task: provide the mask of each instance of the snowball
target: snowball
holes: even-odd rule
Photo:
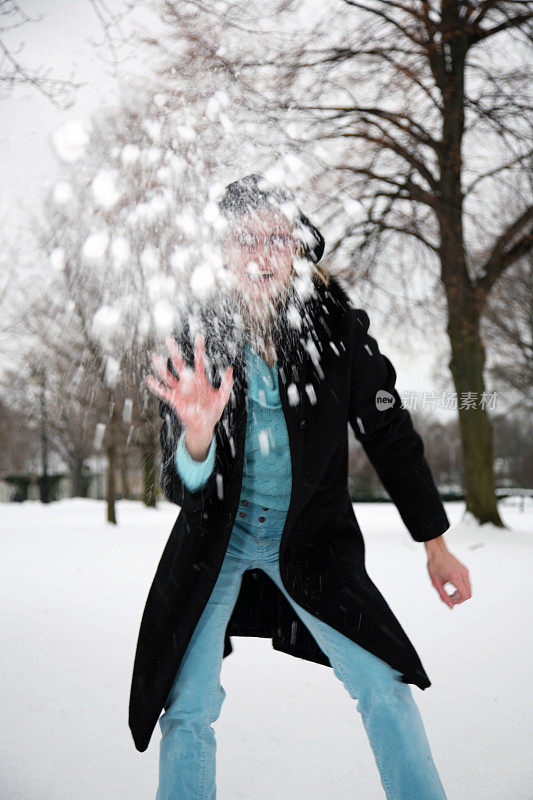
[[[55,203],[58,205],[63,205],[70,202],[72,200],[73,194],[72,189],[69,183],[65,181],[60,181],[54,188],[53,198]]]
[[[320,363],[320,354],[316,345],[314,341],[310,338],[308,338],[305,344],[307,351],[311,358],[314,364]]]
[[[320,378],[324,378],[324,374],[320,364],[321,357],[317,347],[314,341],[310,338],[308,338],[305,344],[307,350],[313,362],[315,368]]]
[[[222,181],[212,181],[209,187],[208,192],[208,196],[210,201],[216,201],[220,200],[224,193],[225,185]]]
[[[299,401],[299,393],[297,387],[293,382],[287,387],[287,397],[291,406],[298,405]]]
[[[212,269],[207,265],[201,265],[196,267],[192,273],[190,283],[192,291],[201,298],[206,298],[215,287],[215,277]]]
[[[299,138],[301,134],[300,128],[299,128],[298,124],[294,123],[290,123],[285,126],[285,130],[288,137],[293,138]]]
[[[117,172],[104,169],[101,169],[92,182],[91,187],[96,203],[102,208],[107,210],[113,208],[120,198],[122,193],[119,191],[116,184],[117,180]]]
[[[136,162],[139,158],[140,154],[140,150],[138,146],[133,144],[128,144],[123,147],[121,155],[121,161],[124,166],[128,166]]]
[[[157,143],[160,142],[161,136],[161,122],[157,120],[150,120],[148,119],[143,121],[143,128],[152,140],[152,141]]]
[[[160,298],[164,293],[164,275],[157,274],[146,281],[146,290],[149,297],[152,302]]]
[[[222,90],[216,90],[209,99],[206,105],[206,114],[210,120],[215,120],[221,108],[229,105],[229,99],[226,93]]]
[[[98,451],[101,448],[106,428],[106,425],[103,423],[98,423],[96,426],[95,435],[93,443],[93,448]]]
[[[112,241],[111,246],[111,253],[115,267],[120,268],[126,264],[130,257],[131,253],[129,242],[124,236],[115,236]]]
[[[164,193],[154,195],[147,204],[149,212],[150,217],[153,219],[166,213],[168,208],[168,196]]]
[[[234,130],[234,124],[226,114],[220,111],[219,116],[219,120],[223,128],[225,133],[231,134]]]
[[[293,153],[287,153],[284,158],[284,161],[288,170],[294,174],[301,174],[304,170],[304,165],[301,159]]]
[[[82,256],[85,261],[98,263],[103,259],[106,253],[109,242],[109,234],[105,231],[101,231],[89,235],[84,244],[82,250]]]
[[[190,126],[178,125],[176,128],[178,134],[186,141],[193,141],[196,137],[196,133],[194,129]]]
[[[114,357],[108,356],[106,360],[104,379],[105,385],[110,389],[114,389],[116,388],[119,372],[119,363]]]
[[[172,252],[170,258],[170,263],[173,270],[178,273],[185,271],[188,265],[190,258],[190,251],[186,248],[179,247],[175,247]]]
[[[213,96],[209,98],[209,99],[206,105],[206,115],[210,121],[214,121],[219,113],[219,103],[217,99]]]
[[[230,103],[230,99],[226,91],[222,89],[218,89],[213,96],[217,99],[221,106],[227,107]]]
[[[186,234],[194,235],[196,233],[198,225],[196,218],[191,210],[186,210],[181,213],[176,214],[174,220],[176,226]]]
[[[118,329],[120,322],[120,311],[117,307],[103,306],[98,309],[93,318],[92,327],[92,332],[98,340],[104,343],[110,342]]]
[[[297,307],[292,303],[290,303],[287,308],[287,320],[291,327],[300,330],[302,325],[302,321],[301,314]]]
[[[63,248],[58,247],[53,250],[50,255],[50,262],[52,267],[54,271],[59,272],[63,270],[65,266],[65,253]]]
[[[185,160],[174,153],[170,152],[166,152],[166,160],[168,164],[174,173],[179,176],[185,171],[187,164]]]
[[[278,165],[279,166],[273,166],[265,170],[264,175],[265,180],[275,185],[279,185],[283,184],[286,179],[285,171],[282,167]]]
[[[152,328],[151,317],[148,311],[144,310],[146,311],[142,311],[139,317],[137,326],[138,332],[138,341],[139,345],[143,345],[146,339]]]
[[[63,161],[69,163],[73,163],[81,158],[89,141],[89,134],[85,123],[80,120],[71,120],[54,131],[52,135],[52,143],[59,158]]]
[[[308,396],[311,404],[315,405],[317,401],[316,394],[313,384],[306,384],[305,389]]]
[[[128,396],[124,402],[124,409],[122,413],[122,419],[128,426],[131,421],[131,413],[133,409],[133,401]]]
[[[315,294],[315,288],[312,279],[310,275],[307,275],[295,278],[293,283],[296,294],[304,301],[311,297]]]
[[[210,223],[216,223],[220,219],[221,213],[217,203],[213,201],[210,201],[205,204],[203,212],[203,216],[206,221]]]
[[[142,151],[142,155],[143,161],[149,165],[153,165],[157,163],[161,160],[162,156],[162,151],[160,147],[152,146]]]
[[[165,192],[155,195],[148,202],[140,202],[128,215],[127,220],[129,225],[134,226],[139,222],[147,224],[152,224],[157,221],[158,217],[164,215],[168,210],[168,196]]]
[[[157,249],[152,245],[148,244],[143,250],[140,257],[141,264],[145,270],[150,271],[155,271],[159,266],[159,257]]]
[[[155,325],[159,335],[163,336],[171,331],[174,323],[174,309],[170,303],[166,300],[162,299],[155,303],[153,311]]]
[[[356,216],[360,208],[360,204],[351,198],[344,198],[342,201],[343,208],[347,215],[352,216]]]
[[[260,450],[262,455],[265,456],[269,454],[270,450],[270,446],[268,434],[268,430],[260,430],[258,433],[258,438]]]
[[[159,182],[165,184],[172,182],[173,172],[170,166],[161,166],[157,171],[156,176]]]

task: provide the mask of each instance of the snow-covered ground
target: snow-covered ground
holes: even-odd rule
[[[119,527],[106,525],[103,502],[75,499],[44,506],[34,502],[2,505],[0,547],[0,665],[2,724],[0,751],[0,794],[3,800],[144,800],[155,797],[158,765],[159,725],[145,754],[136,752],[127,723],[130,681],[138,628],[147,592],[178,508],[166,502],[151,512],[135,502],[118,502]],[[533,796],[533,713],[531,615],[531,584],[533,545],[533,507],[523,511],[502,503],[500,507],[508,531],[461,522],[463,503],[445,504],[453,527],[444,535],[450,549],[469,568],[474,597],[451,611],[439,598],[427,574],[424,545],[412,541],[392,504],[360,504],[355,507],[367,544],[367,568],[417,648],[433,685],[424,691],[412,686],[449,800],[531,800]],[[218,797],[222,800],[355,800],[383,800],[383,790],[357,707],[330,669],[273,651],[269,640],[233,638],[234,652],[223,662],[222,681],[228,695],[216,726],[218,746]]]

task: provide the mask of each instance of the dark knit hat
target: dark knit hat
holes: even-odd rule
[[[265,207],[276,208],[281,211],[295,224],[294,235],[301,245],[303,250],[303,255],[314,263],[318,262],[324,253],[325,241],[321,233],[302,212],[296,203],[295,197],[291,190],[284,186],[272,183],[259,174],[253,173],[227,185],[223,195],[218,203],[221,212],[226,219],[232,221],[254,210],[258,210]]]

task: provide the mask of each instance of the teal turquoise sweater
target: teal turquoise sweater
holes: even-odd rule
[[[277,366],[270,368],[259,354],[246,341],[246,359],[248,371],[248,404],[242,488],[241,497],[265,507],[287,511],[290,503],[292,476],[288,435],[279,393]],[[205,461],[195,461],[188,452],[184,442],[185,430],[178,441],[175,459],[177,469],[186,487],[195,490],[205,484],[213,470],[215,461],[216,439],[214,434]]]

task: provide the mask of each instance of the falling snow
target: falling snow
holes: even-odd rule
[[[105,210],[109,210],[115,206],[121,197],[121,193],[117,187],[118,172],[109,170],[103,169],[98,172],[92,183],[91,187],[96,203]]]
[[[297,387],[294,383],[290,383],[287,388],[287,395],[289,403],[292,406],[298,405],[300,399],[299,394]]]
[[[99,231],[91,234],[85,241],[82,248],[82,256],[85,261],[90,262],[101,263],[105,256],[109,243],[109,234],[105,231]]]
[[[69,163],[73,163],[79,160],[83,155],[89,140],[89,133],[85,122],[72,120],[55,130],[52,136],[52,143],[59,158],[63,161]]]

